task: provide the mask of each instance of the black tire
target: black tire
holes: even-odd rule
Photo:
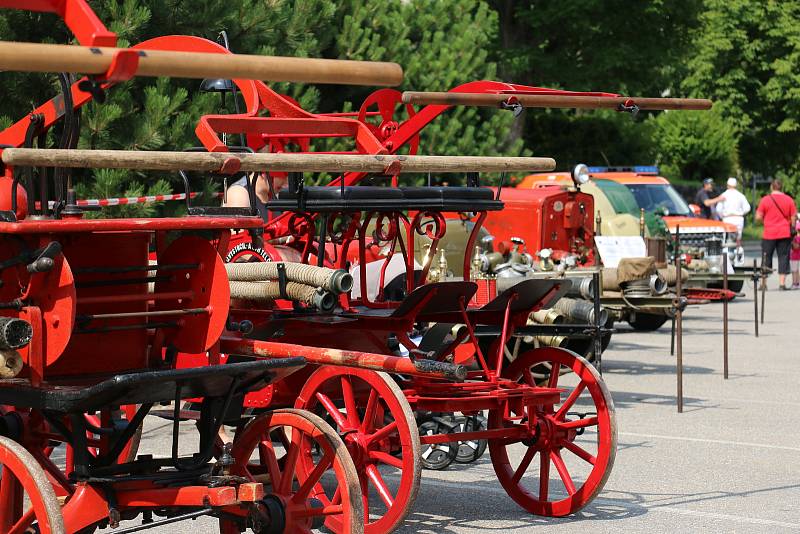
[[[736,293],[740,293],[742,290],[744,286],[744,280],[729,280],[728,283],[728,289]]]
[[[627,320],[631,327],[638,331],[653,331],[657,330],[668,321],[669,317],[665,314],[657,314],[641,313],[637,312],[635,315],[633,320]]]
[[[425,444],[421,445],[421,449],[420,460],[423,468],[429,470],[442,470],[446,469],[454,462],[459,451],[459,441],[430,445]],[[444,417],[432,417],[420,423],[419,422],[418,427],[420,436],[447,433],[453,433],[457,428],[454,422],[446,421]]]

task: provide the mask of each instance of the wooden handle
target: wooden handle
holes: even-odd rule
[[[438,105],[452,105],[497,107],[501,103],[513,98],[524,107],[555,108],[617,109],[622,105],[628,106],[632,104],[643,110],[706,110],[712,108],[712,102],[707,99],[620,97],[584,96],[570,95],[542,95],[503,93],[416,92],[403,92],[402,99],[404,103],[423,105],[431,104]]]
[[[2,162],[11,166],[61,167],[82,168],[115,168],[172,171],[180,170],[210,172],[220,171],[224,163],[230,169],[230,160],[238,160],[238,170],[249,172],[258,171],[297,172],[324,172],[415,173],[512,172],[549,171],[555,169],[555,161],[550,158],[525,157],[437,156],[368,155],[306,153],[250,154],[144,151],[8,148],[2,151]]]
[[[323,83],[357,85],[394,86],[402,83],[403,69],[396,63],[304,58],[153,50],[137,50],[139,61],[136,76],[164,76],[190,78],[233,78],[281,82]],[[1,42],[0,47],[0,71],[50,72],[64,72],[100,75],[107,72],[116,53],[121,49],[113,48],[10,42]]]

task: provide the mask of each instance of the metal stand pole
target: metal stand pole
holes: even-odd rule
[[[764,324],[765,305],[766,283],[764,274],[763,269],[764,262],[762,261],[760,268],[761,279],[763,280],[761,287],[761,305],[760,320],[761,324]]]
[[[596,367],[598,371],[602,376],[602,351],[601,328],[606,325],[600,325],[599,319],[601,314],[600,293],[602,287],[600,281],[600,273],[596,271],[593,275],[593,282],[595,289],[593,297],[594,313],[594,332],[593,339]]]
[[[763,283],[762,277],[762,273],[758,269],[757,262],[754,258],[753,263],[754,279],[754,315],[755,337],[759,337],[758,321],[759,317],[758,302],[758,298],[759,284]]]
[[[727,293],[728,291],[728,255],[726,251],[723,255],[723,292],[725,296],[723,300],[723,375],[724,379],[728,380],[728,299]]]
[[[676,325],[676,313],[673,312],[673,315],[671,319],[671,338],[670,355],[674,357],[675,351],[675,347]]]
[[[681,299],[682,295],[681,270],[682,266],[680,250],[680,225],[677,224],[675,238],[675,252],[676,250],[675,261],[677,274],[676,291],[676,296],[678,303],[675,315],[676,317],[677,343],[677,409],[678,413],[683,413],[683,372],[682,349],[682,310]]]

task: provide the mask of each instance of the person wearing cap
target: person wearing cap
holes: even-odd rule
[[[700,212],[701,217],[708,219],[714,218],[714,213],[711,207],[720,201],[720,197],[712,198],[711,197],[714,191],[714,182],[712,178],[707,178],[703,180],[703,186],[698,191],[695,197],[695,203],[700,207],[701,213]]]
[[[742,235],[745,217],[751,211],[751,207],[746,197],[737,189],[738,183],[736,177],[729,177],[726,183],[727,187],[726,191],[719,196],[716,205],[716,209],[717,213],[723,222],[733,225],[737,228],[737,247],[741,245]]]

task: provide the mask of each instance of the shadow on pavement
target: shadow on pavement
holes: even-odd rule
[[[614,401],[615,408],[630,408],[640,404],[646,404],[660,406],[673,406],[677,403],[675,395],[661,395],[638,392],[632,392],[612,391],[612,397]],[[684,412],[721,407],[716,403],[709,403],[707,399],[703,399],[684,396]]]
[[[626,502],[619,503],[598,499],[576,514],[561,518],[552,518],[529,515],[520,508],[514,509],[515,504],[508,496],[492,493],[491,497],[482,491],[479,498],[477,492],[475,497],[484,500],[497,501],[498,506],[493,508],[497,512],[479,519],[459,519],[441,510],[429,511],[436,503],[423,503],[418,500],[414,511],[406,519],[403,527],[394,532],[407,534],[414,533],[426,534],[454,532],[463,532],[466,528],[484,532],[528,532],[536,528],[552,528],[561,525],[590,520],[615,521],[642,515],[648,512],[647,507],[632,505]],[[473,486],[472,491],[480,492],[479,488]],[[468,499],[468,493],[463,496]],[[493,527],[492,521],[497,522]]]
[[[673,360],[667,364],[644,363],[635,361],[616,361],[609,359],[604,359],[602,369],[604,374],[608,373],[613,374],[633,376],[642,375],[674,375],[676,371],[676,365]],[[702,375],[715,374],[716,370],[708,367],[692,366],[684,364],[683,369],[684,374],[691,374]],[[624,350],[632,350],[626,347]]]

